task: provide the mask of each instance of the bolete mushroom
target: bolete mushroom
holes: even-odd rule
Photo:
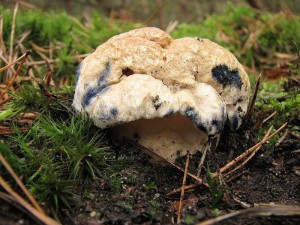
[[[205,148],[209,142],[209,138],[218,135],[223,129],[226,122],[233,129],[238,129],[247,110],[250,86],[248,77],[245,71],[234,55],[227,50],[215,43],[203,38],[182,38],[174,40],[165,32],[157,28],[140,28],[113,37],[101,45],[81,62],[76,72],[77,80],[73,106],[77,112],[87,113],[99,128],[110,128],[111,133],[116,136],[126,137],[153,151],[170,162],[174,162],[179,157],[185,155],[188,150],[192,155]]]

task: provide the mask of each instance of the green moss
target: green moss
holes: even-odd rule
[[[263,50],[266,54],[271,55],[276,52],[295,53],[298,51],[293,43],[294,40],[299,47],[300,41],[300,35],[298,31],[300,28],[300,21],[298,16],[291,17],[284,14],[273,14],[266,12],[259,12],[247,6],[236,7],[229,4],[224,13],[220,15],[214,14],[211,15],[201,22],[193,24],[181,23],[172,33],[173,37],[178,38],[186,36],[208,38],[233,52],[242,63],[248,66],[260,55]],[[248,45],[244,44],[250,39]]]
[[[211,174],[209,167],[207,170],[207,180],[210,190],[211,196],[211,200],[208,204],[209,207],[212,208],[216,208],[220,205],[222,201],[224,196],[224,192],[218,182],[217,179],[212,176],[212,172]]]
[[[277,127],[282,125],[284,123],[289,121],[289,118],[293,118],[300,113],[300,94],[296,91],[294,92],[290,91],[288,92],[283,89],[283,80],[280,82],[266,82],[262,83],[261,90],[258,95],[258,98],[256,102],[256,107],[257,107],[263,110],[272,112],[276,111],[277,113],[271,121],[272,124]]]
[[[148,209],[148,213],[154,218],[156,218],[158,216],[159,212],[159,210],[158,212],[160,206],[159,202],[158,202],[155,200],[150,200],[149,203]]]
[[[86,25],[82,25],[83,19],[73,19],[63,12],[48,12],[48,13],[37,10],[19,10],[17,14],[15,26],[15,34],[14,43],[16,43],[25,32],[29,32],[29,34],[22,43],[27,49],[33,50],[32,58],[36,61],[43,60],[32,47],[32,43],[33,43],[47,50],[51,45],[53,56],[58,62],[54,64],[54,68],[53,69],[57,78],[66,77],[71,78],[71,81],[74,82],[73,76],[74,77],[76,66],[78,63],[75,56],[79,54],[89,53],[95,49],[100,44],[112,36],[131,29],[140,25],[132,23],[124,23],[114,22],[110,25],[108,23],[108,19],[95,12],[89,21],[84,21]],[[7,49],[9,48],[12,23],[13,11],[0,7],[0,15],[3,15],[3,37]],[[44,75],[42,74],[34,74],[40,78]],[[44,52],[42,53],[49,57],[49,53]],[[26,72],[25,68],[22,74]]]

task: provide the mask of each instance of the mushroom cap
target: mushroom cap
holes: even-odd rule
[[[113,37],[101,45],[91,54],[84,59],[79,66],[76,74],[77,78],[73,106],[77,112],[86,112],[94,121],[97,126],[103,129],[114,127],[114,133],[136,140],[144,146],[152,149],[160,155],[171,161],[188,150],[196,151],[208,143],[208,135],[219,135],[228,119],[231,129],[238,129],[247,110],[250,86],[248,77],[245,71],[232,53],[217,44],[207,39],[195,38],[182,38],[174,40],[165,32],[157,28],[140,28]]]

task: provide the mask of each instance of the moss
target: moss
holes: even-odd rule
[[[67,77],[74,82],[73,76],[78,62],[75,57],[77,55],[91,52],[100,44],[112,36],[139,26],[138,24],[130,23],[126,24],[115,22],[111,25],[108,24],[108,19],[95,12],[89,21],[85,21],[81,18],[77,19],[70,17],[64,12],[48,12],[48,13],[37,10],[19,10],[17,14],[15,26],[15,36],[14,43],[18,42],[20,38],[25,32],[29,32],[29,34],[22,43],[26,49],[33,49],[32,57],[36,61],[44,60],[31,45],[34,44],[47,50],[51,47],[53,56],[52,57],[58,61],[53,69],[57,78]],[[3,37],[7,50],[10,43],[10,38],[12,23],[13,11],[0,7],[0,15],[3,15]],[[42,52],[49,58],[49,52]],[[42,78],[43,74],[42,74],[35,75]],[[82,25],[84,21],[86,25]]]
[[[203,21],[198,23],[190,24],[183,23],[178,25],[177,29],[172,32],[173,37],[178,38],[186,36],[207,38],[220,44],[234,53],[242,63],[250,67],[254,59],[257,61],[256,57],[260,55],[263,51],[270,56],[277,51],[278,52],[293,53],[294,55],[297,51],[293,42],[294,40],[299,47],[300,41],[299,32],[297,32],[300,28],[299,16],[290,16],[282,13],[280,14],[273,14],[266,12],[259,12],[247,6],[235,7],[229,4],[223,14],[212,14]]]

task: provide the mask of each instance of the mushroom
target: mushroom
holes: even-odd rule
[[[250,85],[247,73],[232,53],[212,41],[202,38],[181,38],[175,40],[165,32],[157,28],[140,28],[113,37],[101,45],[81,62],[76,73],[76,88],[74,97],[73,106],[77,112],[86,113],[94,121],[95,125],[102,129],[109,128],[111,133],[117,137],[124,137],[133,140],[172,163],[179,157],[185,155],[188,150],[192,155],[207,148],[212,137],[218,137],[226,123],[234,130],[240,126],[247,110]]]

